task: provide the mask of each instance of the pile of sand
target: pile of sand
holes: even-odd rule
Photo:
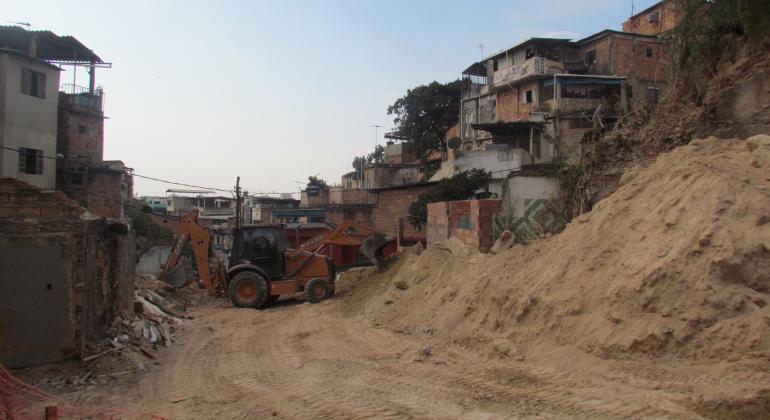
[[[420,255],[405,253],[386,272],[356,271],[344,276],[340,283],[352,288],[344,305],[349,314],[362,314],[394,330],[417,331],[429,324],[432,331],[456,342],[489,347],[503,340],[523,350],[542,345],[572,345],[603,357],[660,356],[725,359],[764,357],[770,356],[770,177],[770,136],[757,136],[747,141],[710,139],[698,140],[662,156],[647,166],[634,169],[623,177],[619,190],[595,206],[594,210],[574,220],[562,234],[492,256],[476,253],[454,240],[427,249]]]

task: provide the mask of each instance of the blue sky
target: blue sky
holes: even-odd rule
[[[412,1],[400,0],[360,1],[68,1],[4,0],[2,25],[14,21],[30,22],[34,29],[49,29],[61,35],[73,35],[114,66],[97,72],[97,83],[103,85],[106,93],[105,159],[119,159],[143,175],[220,188],[231,188],[237,174],[250,191],[297,192],[299,182],[316,173],[332,184],[351,169],[352,157],[370,152],[375,143],[374,123],[392,128],[392,116],[387,116],[386,107],[410,88],[436,80],[444,82],[459,78],[461,71],[482,55],[478,44],[483,44],[486,55],[532,36],[579,38],[607,29],[618,29],[631,12],[631,0],[539,1]],[[135,192],[140,195],[162,195],[169,185],[137,178]],[[634,0],[636,11],[654,4],[654,0]],[[74,74],[67,70],[61,77],[70,84]]]

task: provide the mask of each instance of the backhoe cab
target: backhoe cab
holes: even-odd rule
[[[244,307],[259,308],[283,295],[305,292],[309,302],[316,303],[333,295],[334,289],[335,270],[331,258],[317,253],[301,249],[293,250],[289,248],[289,243],[281,226],[269,224],[239,226],[233,233],[233,242],[229,258],[227,293],[235,306]]]

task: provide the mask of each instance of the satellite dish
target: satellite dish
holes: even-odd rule
[[[461,146],[461,139],[458,137],[454,137],[450,139],[449,139],[447,144],[451,149],[456,150]]]

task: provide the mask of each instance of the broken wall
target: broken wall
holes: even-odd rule
[[[558,179],[541,175],[526,175],[507,178],[500,212],[494,218],[494,238],[498,237],[505,229],[515,233],[517,240],[525,241],[543,233],[554,233],[563,229],[565,222],[558,211],[558,197],[560,185]]]
[[[0,362],[9,367],[18,367],[55,362],[80,355],[88,341],[99,339],[117,315],[128,315],[132,313],[135,240],[126,225],[105,219],[83,219],[84,210],[61,192],[44,191],[13,178],[0,178],[0,302]]]
[[[503,200],[466,200],[428,204],[428,220],[426,228],[429,245],[451,238],[455,238],[482,252],[488,252],[494,243],[493,226],[493,217],[500,212]]]

